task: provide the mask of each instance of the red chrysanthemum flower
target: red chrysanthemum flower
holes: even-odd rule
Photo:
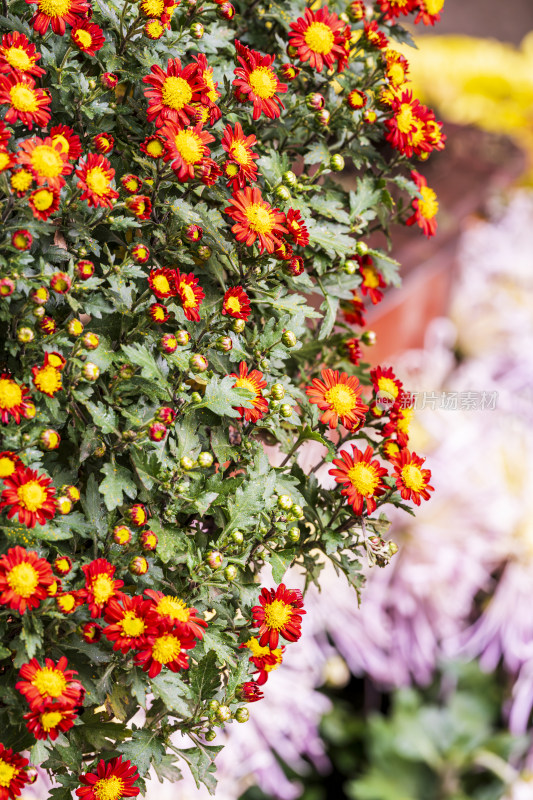
[[[274,56],[262,55],[256,51],[250,50],[236,41],[237,60],[241,66],[234,70],[235,78],[233,82],[233,86],[240,96],[241,102],[248,101],[253,103],[253,119],[257,121],[263,112],[270,119],[278,118],[284,106],[277,94],[288,92],[288,86],[280,81],[275,71],[272,67]]]
[[[55,491],[51,479],[28,468],[20,468],[10,478],[6,478],[4,482],[4,489],[1,496],[0,509],[8,508],[7,516],[9,520],[17,514],[20,523],[31,529],[38,522],[41,526],[54,517],[56,512]]]
[[[296,79],[301,72],[301,68],[289,63],[281,64],[280,71],[281,75],[288,81],[291,82]]]
[[[16,423],[20,424],[20,417],[30,402],[29,391],[25,385],[21,385],[14,381],[8,373],[0,373],[0,421],[5,424],[9,422],[9,417],[12,416]]]
[[[60,353],[54,351],[52,352],[46,352],[44,358],[44,365],[52,367],[57,370],[62,371],[66,365],[67,361]],[[61,272],[56,274],[62,274]]]
[[[371,22],[364,21],[364,41],[373,48],[379,49],[383,49],[387,48],[389,44],[389,40],[385,33],[380,30],[376,20],[372,20]]]
[[[157,159],[162,158],[166,150],[161,137],[155,134],[149,136],[140,144],[140,148],[143,153],[150,158]]]
[[[0,800],[13,800],[20,795],[25,784],[30,783],[31,779],[27,772],[28,760],[17,753],[14,753],[12,749],[6,749],[2,743],[0,743],[0,774],[2,778],[0,785]]]
[[[288,262],[294,257],[294,251],[291,245],[283,238],[278,241],[278,243],[273,252],[274,257],[280,260]]]
[[[202,103],[207,107],[209,123],[213,125],[221,116],[220,108],[216,105],[217,101],[222,95],[218,90],[218,83],[214,81],[213,74],[213,68],[209,66],[206,58],[204,54],[199,54],[196,56],[192,56],[197,65],[197,76],[205,86],[202,92]]]
[[[86,20],[74,23],[71,33],[71,40],[82,52],[94,57],[96,52],[102,48],[105,42],[105,38],[102,29],[97,25]]]
[[[302,219],[301,212],[292,208],[290,208],[287,213],[285,223],[289,233],[295,244],[303,247],[309,244],[309,235],[307,227],[304,220]]]
[[[198,279],[192,274],[186,274],[182,273],[177,269],[175,272],[175,282],[177,293],[180,299],[186,318],[191,321],[200,321],[200,316],[199,310],[205,296],[205,293],[198,284]]]
[[[363,512],[365,500],[367,513],[371,514],[376,508],[376,497],[382,496],[385,492],[387,487],[382,483],[382,477],[387,475],[387,470],[381,466],[377,460],[372,460],[373,448],[368,445],[364,453],[353,444],[351,456],[347,450],[341,450],[339,458],[334,458],[333,463],[336,468],[329,470],[329,474],[335,478],[336,482],[343,485],[341,492],[352,506],[356,515],[361,516]]]
[[[242,127],[237,121],[233,130],[230,124],[226,126],[221,143],[223,148],[228,154],[228,160],[224,166],[224,171],[228,179],[227,184],[234,190],[244,187],[248,181],[252,182],[257,180],[257,167],[253,160],[260,156],[252,151],[252,147],[258,142],[253,134],[245,137]]]
[[[351,90],[346,98],[346,102],[349,107],[353,110],[359,110],[363,108],[367,105],[368,99],[367,95],[363,92],[356,89]]]
[[[351,363],[357,366],[360,362],[362,357],[362,353],[360,344],[360,340],[357,338],[352,338],[344,342],[344,346],[347,352],[348,357]]]
[[[106,155],[112,152],[115,144],[114,138],[111,134],[107,133],[100,133],[93,137],[92,141],[95,150],[100,153]]]
[[[142,187],[142,179],[134,174],[125,174],[121,179],[121,185],[126,192],[131,195],[134,195],[139,193]]]
[[[269,646],[272,651],[277,648],[280,636],[291,642],[297,641],[301,635],[302,615],[306,613],[303,609],[303,600],[300,590],[288,590],[282,582],[276,589],[270,589],[262,588],[259,600],[260,605],[252,607],[252,614],[254,626],[259,627],[258,636],[260,646]]]
[[[374,390],[378,397],[378,402],[389,410],[398,405],[403,392],[403,384],[397,377],[391,367],[384,369],[380,366],[371,370],[370,375]]]
[[[239,690],[239,694],[242,700],[249,702],[256,702],[264,698],[263,692],[260,689],[258,683],[254,681],[247,681],[240,686]]]
[[[15,453],[11,451],[0,452],[0,480],[10,477],[16,470],[21,463],[19,456]]]
[[[183,181],[195,178],[195,168],[199,168],[205,158],[209,157],[210,151],[207,145],[216,139],[206,131],[202,130],[202,126],[183,128],[172,120],[164,124],[159,130],[159,134],[166,146],[165,161],[169,161],[178,178]]]
[[[431,470],[422,468],[426,458],[419,457],[416,453],[412,453],[404,447],[397,456],[391,458],[391,462],[395,468],[396,484],[404,500],[411,500],[417,505],[421,505],[421,499],[430,500],[430,493],[435,490],[429,483],[431,476]]]
[[[168,320],[170,315],[167,309],[163,304],[158,303],[154,303],[149,307],[148,312],[152,320],[157,324],[163,324]]]
[[[363,420],[369,407],[360,400],[362,390],[358,378],[331,369],[325,369],[321,372],[322,380],[314,378],[311,385],[305,391],[309,398],[309,402],[315,404],[324,412],[320,419],[323,424],[327,424],[332,429],[336,428],[339,423],[349,430],[356,430]]]
[[[144,31],[149,38],[155,41],[159,39],[164,35],[165,31],[165,26],[160,19],[153,18],[147,20],[144,26]]]
[[[100,76],[100,80],[103,86],[108,89],[114,89],[118,83],[118,77],[115,73],[105,72]]]
[[[313,12],[309,8],[305,9],[304,16],[289,24],[292,31],[289,37],[289,45],[297,49],[299,59],[304,62],[309,61],[311,67],[321,72],[324,67],[331,69],[337,61],[337,68],[339,72],[345,67],[346,53],[344,46],[344,32],[347,26],[334,12],[329,12],[327,5],[323,8]]]
[[[123,762],[121,756],[106,761],[100,760],[95,771],[78,776],[83,785],[76,789],[76,795],[83,800],[120,800],[125,797],[136,797],[141,790],[133,784],[139,779],[137,767],[128,760]]]
[[[198,612],[195,608],[187,606],[185,602],[176,596],[166,595],[159,591],[153,590],[145,590],[145,595],[150,598],[155,611],[161,619],[167,619],[178,625],[191,635],[199,639],[203,638],[203,629],[208,627],[208,623],[197,616]]]
[[[113,642],[113,649],[127,654],[131,648],[145,647],[146,637],[151,631],[157,621],[157,617],[155,613],[151,601],[143,600],[142,596],[131,596],[123,595],[119,600],[111,598],[105,608],[104,617],[108,625],[103,629],[103,633],[109,641]]]
[[[32,192],[28,199],[28,203],[35,218],[45,221],[54,213],[59,209],[60,201],[60,194],[59,190],[46,187],[40,187]]]
[[[413,170],[410,175],[415,182],[423,199],[413,198],[412,205],[415,213],[405,222],[409,226],[417,223],[428,238],[436,234],[437,228],[437,222],[436,217],[439,206],[436,193],[427,184],[425,177]]]
[[[17,31],[13,31],[2,36],[0,47],[0,73],[8,73],[12,71],[20,73],[30,74],[38,78],[46,73],[42,67],[37,66],[37,61],[41,59],[41,54],[37,52],[34,44],[29,42],[25,35]]]
[[[63,151],[59,142],[54,143],[49,136],[43,140],[37,136],[20,142],[17,157],[18,164],[29,169],[33,174],[37,183],[59,191],[65,182],[64,175],[71,174],[73,167],[68,162],[67,155]]]
[[[200,165],[197,167],[199,180],[206,186],[212,186],[222,174],[222,171],[216,161],[210,158],[204,158]]]
[[[249,660],[256,668],[259,674],[256,680],[258,685],[263,685],[267,682],[270,672],[275,670],[282,664],[285,646],[272,650],[267,646],[264,647],[260,645],[259,640],[255,637],[251,637],[248,641],[240,646],[240,648],[247,647],[252,654]]]
[[[148,638],[144,647],[135,657],[135,663],[142,667],[143,671],[147,672],[150,678],[156,677],[164,666],[175,672],[189,667],[188,657],[185,651],[194,648],[196,644],[196,639],[184,626],[172,620],[164,618],[159,621],[157,628],[157,632]]]
[[[231,377],[236,378],[234,387],[247,389],[253,394],[252,403],[254,408],[235,407],[245,421],[255,423],[265,415],[268,411],[268,402],[263,396],[262,391],[267,385],[263,378],[263,373],[255,369],[248,373],[248,367],[245,362],[241,362],[239,366],[239,374],[231,373]]]
[[[66,24],[73,25],[78,21],[78,18],[83,18],[88,10],[88,4],[82,0],[25,0],[29,4],[37,4],[37,11],[30,21],[34,29],[43,36],[51,23],[53,33],[63,36],[65,34]]]
[[[15,161],[15,154],[8,150],[4,148],[0,148],[0,173],[4,172],[9,169],[14,165]]]
[[[61,703],[48,703],[42,709],[38,709],[31,711],[23,716],[28,730],[37,740],[48,740],[55,741],[60,733],[63,733],[72,728],[77,717],[75,710],[71,708],[65,708]]]
[[[409,428],[415,412],[414,405],[414,401],[409,392],[402,391],[397,407],[392,409],[389,420],[382,429],[381,434],[385,437],[389,437],[394,436],[400,448],[404,448],[408,445],[409,439]]]
[[[101,638],[102,629],[101,626],[94,622],[91,622],[84,624],[81,633],[83,639],[88,643],[97,643]]]
[[[24,196],[27,191],[31,186],[33,182],[33,175],[30,170],[24,169],[15,169],[10,176],[10,184],[13,191],[20,197]],[[9,156],[10,166],[12,165],[15,157],[13,153],[8,153]],[[2,172],[2,157],[1,155],[3,151],[0,148],[0,172]]]
[[[82,149],[80,137],[76,134],[73,129],[65,125],[55,125],[50,130],[50,137],[54,146],[59,142],[61,151],[66,154],[68,160],[76,162],[82,153]]]
[[[101,616],[106,607],[108,602],[113,598],[122,598],[122,592],[118,591],[125,583],[121,580],[114,579],[115,567],[104,558],[99,558],[82,567],[86,581],[85,587],[80,590],[80,595],[87,603],[92,617],[95,618]]]
[[[25,229],[20,229],[15,231],[12,235],[11,240],[12,245],[17,249],[21,251],[25,251],[30,249],[33,241],[33,237],[29,231]]]
[[[416,9],[418,4],[418,0],[377,0],[380,9],[386,21],[392,21],[396,19],[401,15],[407,15]]]
[[[363,256],[357,256],[357,260],[359,264],[359,271],[362,277],[361,290],[364,295],[368,296],[373,304],[377,304],[382,300],[383,296],[382,288],[386,287],[386,283],[374,264],[372,257],[368,255]]]
[[[32,379],[35,387],[38,391],[43,393],[50,397],[52,397],[63,388],[60,371],[50,365],[45,365],[41,366],[36,366],[32,367]]]
[[[48,588],[55,582],[51,567],[45,559],[39,557],[35,551],[28,551],[17,545],[0,558],[0,604],[5,605],[21,614],[38,607],[42,601],[48,597]]]
[[[140,527],[148,523],[148,513],[145,506],[141,503],[136,503],[127,510],[126,515],[131,522],[135,525]]]
[[[272,253],[278,244],[282,234],[287,233],[285,225],[285,215],[263,200],[260,189],[245,186],[244,190],[234,193],[230,201],[231,205],[225,209],[225,213],[235,221],[232,230],[238,241],[245,242],[247,246],[252,246],[257,239],[259,250],[262,254],[266,248],[267,253]]]
[[[147,245],[139,244],[134,246],[131,250],[131,254],[135,262],[138,263],[143,264],[147,262],[150,256],[150,251]]]
[[[385,53],[386,64],[385,75],[391,87],[397,89],[405,83],[409,70],[409,64],[407,59],[397,51],[393,49],[388,49]]]
[[[72,567],[72,560],[67,556],[59,556],[54,560],[53,567],[56,573],[61,576],[66,576],[71,571]]]
[[[45,127],[50,119],[51,113],[48,107],[51,105],[51,96],[44,90],[37,87],[34,79],[30,74],[15,72],[11,72],[7,75],[0,74],[0,105],[8,105],[9,107],[5,114],[5,121],[9,124],[13,124],[19,121],[31,130],[34,123],[40,127]]]
[[[198,74],[197,63],[192,63],[182,69],[180,58],[168,60],[166,73],[157,65],[151,66],[151,74],[147,75],[141,80],[153,88],[145,89],[144,94],[148,101],[147,118],[159,127],[167,120],[185,126],[189,124],[194,113],[193,103],[200,102],[206,85]]]
[[[342,306],[344,319],[350,324],[357,325],[360,327],[364,327],[366,323],[365,314],[365,307],[363,302],[356,290],[352,290],[352,299]]]
[[[152,291],[157,298],[162,299],[174,296],[177,294],[176,282],[176,275],[175,271],[169,268],[157,268],[151,270],[147,280]]]
[[[395,96],[391,102],[392,118],[385,120],[386,132],[386,138],[393,147],[409,158],[414,154],[419,155],[431,152],[434,148],[429,130],[428,125],[434,121],[434,113],[412,96],[412,92],[407,90],[402,92],[400,96]]]
[[[227,290],[224,296],[221,313],[237,319],[242,319],[246,320],[250,315],[250,302],[248,296],[241,286],[236,286]]]
[[[139,219],[144,220],[150,219],[152,211],[152,204],[150,198],[145,195],[135,195],[126,199],[125,204],[128,209]]]
[[[111,208],[115,199],[119,198],[119,193],[112,188],[111,183],[115,174],[115,170],[111,166],[109,160],[102,155],[90,153],[85,161],[81,161],[78,169],[76,170],[76,174],[80,179],[77,184],[77,188],[82,189],[81,199],[86,200],[89,207],[93,206],[96,207],[101,206]]]
[[[80,705],[85,694],[85,689],[79,680],[75,676],[79,674],[74,670],[67,669],[67,658],[63,655],[57,663],[45,657],[45,666],[41,666],[36,658],[32,658],[29,662],[22,665],[19,674],[20,680],[15,684],[15,688],[25,697],[32,710],[44,708],[51,701],[55,701],[65,707],[74,707]]]
[[[426,25],[433,25],[440,20],[440,12],[444,5],[445,0],[418,0],[417,4],[418,6],[418,14],[415,20],[415,25],[421,21]]]

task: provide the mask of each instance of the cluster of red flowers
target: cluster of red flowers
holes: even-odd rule
[[[262,589],[259,598],[260,605],[252,607],[253,626],[260,628],[257,635],[240,645],[240,648],[248,648],[252,654],[249,659],[258,675],[255,681],[245,682],[240,688],[241,698],[251,703],[262,699],[263,695],[259,687],[265,684],[271,671],[276,670],[282,663],[285,646],[278,646],[280,637],[289,642],[297,642],[301,635],[302,616],[306,613],[303,607],[303,599],[300,590],[288,590],[282,582],[276,589]]]
[[[31,778],[28,772],[29,761],[18,753],[14,753],[12,749],[8,749],[0,742],[0,774],[1,778],[0,787],[0,800],[13,800],[20,795],[25,785],[31,782]]]
[[[416,13],[415,24],[422,21],[426,25],[433,25],[440,20],[440,12],[444,5],[445,0],[377,0],[377,3],[386,21],[393,21],[402,15],[407,15],[411,13]]]

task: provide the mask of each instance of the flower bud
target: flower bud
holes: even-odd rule
[[[295,519],[300,520],[304,518],[304,514],[303,510],[301,506],[297,504],[293,504],[290,509],[290,513],[294,516]]]
[[[231,539],[233,543],[237,545],[241,545],[244,541],[244,537],[243,532],[237,529],[231,532]]]
[[[217,10],[217,14],[221,19],[230,20],[234,18],[236,12],[234,7],[230,2],[225,2],[218,6]]]
[[[238,574],[238,570],[236,566],[232,565],[228,565],[224,571],[224,576],[226,580],[232,582],[237,578]]]
[[[231,719],[232,714],[230,708],[226,705],[220,705],[216,712],[217,719],[221,722],[225,722]]]
[[[336,172],[341,172],[345,166],[345,162],[343,156],[340,154],[335,154],[330,157],[329,166],[330,170]]]
[[[286,81],[291,82],[297,78],[301,72],[301,68],[289,63],[285,63],[280,66],[280,72],[283,77]]]
[[[329,110],[324,108],[317,112],[316,111],[315,117],[317,124],[321,127],[327,127],[329,124],[331,116]]]
[[[314,92],[316,93],[311,93],[306,96],[306,106],[311,110],[319,111],[324,108],[325,104],[325,98],[320,93]]]
[[[197,254],[198,258],[199,258],[203,261],[207,261],[211,256],[212,252],[210,247],[206,245],[201,245],[198,249]]]
[[[150,440],[156,442],[161,442],[166,438],[168,431],[167,427],[161,422],[157,422],[149,426],[148,432]]]
[[[214,461],[213,455],[209,452],[204,451],[199,454],[197,459],[199,466],[204,468],[208,468],[212,466]]]
[[[177,342],[180,346],[185,346],[189,343],[190,339],[189,333],[185,330],[180,330],[175,333],[175,337]]]
[[[137,244],[131,248],[131,254],[133,259],[136,263],[143,264],[147,262],[150,257],[150,250],[146,245],[142,244]]]
[[[398,545],[394,542],[389,540],[388,545],[388,549],[391,557],[395,555],[398,551]]]
[[[132,539],[132,531],[128,526],[124,525],[118,525],[113,528],[112,535],[113,540],[117,545],[124,546],[130,543]]]
[[[236,721],[240,723],[244,723],[248,721],[250,717],[250,713],[247,708],[241,707],[236,710],[234,717]]]
[[[293,503],[292,498],[288,495],[282,495],[278,497],[277,503],[278,507],[284,510],[288,511],[291,507]]]
[[[140,527],[146,524],[148,520],[148,513],[145,507],[142,503],[136,503],[127,510],[125,516],[134,524],[139,527]]]
[[[81,629],[81,635],[85,642],[90,643],[96,643],[100,640],[101,636],[102,630],[101,626],[94,622],[87,622]]]
[[[32,302],[39,306],[44,305],[48,301],[50,296],[49,292],[47,288],[42,286],[30,292],[30,298]]]
[[[157,411],[156,418],[158,421],[163,423],[167,426],[171,425],[175,419],[176,413],[172,408],[168,407],[162,407]]]
[[[141,545],[143,550],[148,551],[153,551],[156,549],[158,542],[158,537],[153,530],[144,530],[141,534]]]
[[[233,347],[233,343],[230,337],[226,336],[222,336],[217,339],[215,343],[215,347],[218,351],[223,352],[227,352],[231,351]]]
[[[147,559],[143,556],[135,556],[130,562],[129,567],[129,571],[133,574],[139,576],[146,574],[148,572],[149,566]]]
[[[98,348],[99,344],[99,337],[96,333],[88,332],[83,337],[81,341],[84,348],[88,350],[94,350]]]
[[[358,255],[362,256],[367,255],[369,251],[369,247],[366,243],[362,241],[358,241],[356,245],[356,251]]]
[[[61,493],[65,494],[71,501],[73,504],[79,501],[81,496],[79,490],[76,486],[70,485],[66,485],[61,488]]]
[[[72,503],[69,498],[64,495],[56,498],[56,505],[58,513],[62,515],[65,515],[70,513],[72,509]]]
[[[15,289],[15,285],[14,281],[7,277],[0,279],[0,297],[8,297],[13,293]]]
[[[203,38],[205,30],[203,25],[199,22],[191,23],[190,30],[189,28],[191,34],[195,39],[199,40]]]
[[[209,365],[206,357],[200,354],[192,354],[189,360],[189,367],[192,372],[197,373],[201,373],[207,370]]]
[[[180,461],[180,465],[184,470],[188,471],[194,469],[194,467],[195,463],[193,459],[188,456],[183,456]]]
[[[89,260],[80,260],[76,262],[75,267],[76,272],[80,280],[84,281],[92,277],[95,271],[95,266],[93,262]]]
[[[300,531],[298,527],[294,526],[289,529],[289,530],[287,534],[287,537],[289,541],[293,543],[297,543],[299,541],[300,537]]]
[[[282,342],[285,346],[290,348],[294,347],[297,343],[297,338],[295,334],[289,330],[285,330],[282,335]]]
[[[70,336],[74,336],[76,337],[80,336],[83,331],[84,327],[79,319],[74,318],[70,320],[67,326],[67,331]]]
[[[343,267],[344,272],[349,275],[353,275],[357,273],[358,269],[358,264],[355,260],[348,259],[345,263]]]
[[[210,567],[214,570],[218,569],[222,565],[223,561],[223,557],[219,550],[209,551],[207,557],[207,561]]]
[[[289,201],[291,198],[291,194],[288,187],[284,185],[280,185],[276,187],[275,192],[274,192],[277,199],[281,201]]]
[[[201,240],[204,234],[203,229],[201,226],[194,224],[190,224],[184,231],[184,235],[189,241],[193,242],[197,242]]]
[[[97,380],[100,374],[100,370],[98,366],[92,362],[86,362],[82,370],[82,374],[85,379],[92,382]]]
[[[56,574],[62,577],[68,575],[72,568],[72,563],[71,559],[67,556],[58,556],[53,563],[53,568]]]
[[[271,386],[270,391],[270,395],[274,400],[280,400],[284,398],[286,393],[284,386],[280,383],[276,383]]]
[[[113,73],[107,72],[100,75],[100,80],[103,86],[108,89],[114,89],[118,83],[118,76]]]
[[[241,333],[245,330],[246,324],[245,320],[241,319],[234,319],[231,326],[233,332],[237,333]]]
[[[33,238],[30,232],[25,229],[20,229],[15,231],[12,235],[11,240],[12,245],[17,249],[21,251],[25,251],[30,249],[32,244]]]
[[[289,58],[294,59],[298,56],[298,48],[292,45],[288,45],[286,48],[286,52]]]
[[[292,406],[288,405],[290,404],[285,403],[280,406],[279,412],[282,417],[288,418],[292,416],[293,411]]]
[[[371,330],[362,332],[364,333],[361,336],[361,340],[364,344],[368,346],[372,346],[376,344],[377,338],[375,332]]]
[[[300,256],[293,256],[289,261],[284,263],[284,270],[295,277],[297,277],[304,272],[304,259]]]
[[[62,272],[56,272],[51,276],[50,281],[50,288],[54,291],[59,294],[66,294],[71,287],[71,279],[66,273]]]
[[[209,742],[213,741],[216,737],[216,733],[214,730],[210,729],[204,735],[204,739],[208,742]]]
[[[42,333],[46,335],[53,335],[56,331],[57,327],[54,319],[49,316],[45,315],[41,317],[39,323],[39,327]],[[34,314],[37,310],[39,309],[35,309]]]
[[[57,431],[53,429],[45,429],[39,436],[39,444],[40,448],[46,451],[56,450],[59,446],[61,441],[61,437]]]
[[[159,342],[159,346],[162,351],[167,354],[172,354],[177,350],[178,344],[177,337],[173,334],[167,333],[162,336]]]
[[[191,402],[196,403],[197,403],[201,402],[202,398],[201,394],[200,393],[195,391],[194,393],[193,391],[190,397]]]
[[[28,327],[22,327],[17,330],[17,340],[22,343],[29,343],[33,341],[35,335],[33,330]]]

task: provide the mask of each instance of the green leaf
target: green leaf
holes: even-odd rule
[[[168,386],[166,378],[166,373],[163,372],[163,366],[164,362],[161,358],[160,363],[158,363],[152,353],[143,345],[136,343],[132,345],[122,345],[122,350],[130,362],[134,365],[141,367],[141,376],[149,380],[154,380],[164,387]]]
[[[327,227],[322,224],[315,224],[309,227],[309,243],[318,245],[322,248],[332,257],[336,255],[342,256],[346,256],[354,252],[355,246],[355,240],[347,234],[349,230],[347,227],[330,223]]]
[[[137,494],[137,488],[130,471],[124,467],[116,464],[108,463],[103,466],[100,471],[107,477],[99,484],[99,492],[103,495],[105,504],[108,510],[111,511],[123,504],[123,493],[134,500]]]
[[[40,740],[33,745],[30,751],[30,763],[35,766],[39,766],[45,761],[46,761],[50,753],[50,743],[46,741]]]
[[[165,752],[164,746],[157,737],[157,732],[149,729],[133,729],[131,740],[121,743],[117,748],[118,752],[123,754],[126,759],[130,759],[132,763],[136,765],[141,775],[146,775],[150,768],[152,762],[156,764],[160,763]]]
[[[111,407],[107,406],[100,402],[94,403],[88,400],[83,402],[90,414],[94,423],[100,430],[103,434],[118,433],[116,416],[114,411]]]
[[[210,626],[204,633],[203,643],[206,651],[214,651],[221,665],[225,663],[231,665],[235,664],[236,644],[232,642],[229,636],[224,636],[222,632],[214,626]],[[233,643],[233,647],[229,646]]]
[[[197,700],[210,699],[219,687],[220,683],[220,671],[217,665],[217,657],[215,652],[211,650],[201,660],[196,666],[190,669],[190,686]]]
[[[101,536],[107,534],[107,523],[106,514],[102,504],[97,482],[95,475],[92,472],[89,476],[85,493],[81,496],[81,504],[86,516],[91,522]]]
[[[191,691],[187,685],[182,681],[176,673],[166,671],[161,673],[155,678],[151,682],[152,689],[155,697],[161,699],[169,711],[175,712],[184,718],[190,717],[192,709],[191,704]]]
[[[157,481],[161,466],[156,454],[153,452],[138,450],[132,450],[130,455],[136,474],[143,485],[148,491],[152,490]]]
[[[214,758],[223,747],[217,746],[204,746],[176,751],[188,764],[198,789],[203,782],[211,795],[215,794],[217,782],[215,776],[216,771]]]
[[[249,390],[240,387],[234,388],[235,379],[230,376],[226,376],[220,380],[217,376],[214,376],[207,385],[201,402],[189,407],[189,410],[205,407],[209,409],[219,416],[239,417],[239,412],[235,409],[238,407],[253,408],[252,400],[253,396]]]
[[[325,311],[325,315],[321,324],[318,336],[318,340],[321,341],[328,337],[332,330],[335,323],[339,305],[339,299],[330,295],[325,293],[323,302],[320,307],[321,311]]]
[[[266,559],[272,568],[273,579],[277,584],[281,583],[282,579],[295,557],[296,553],[295,549],[286,549],[288,550],[270,551]]]

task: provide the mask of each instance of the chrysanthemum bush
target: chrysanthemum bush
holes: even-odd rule
[[[412,397],[387,364],[370,370],[363,353],[374,337],[364,329],[366,303],[376,304],[398,279],[396,262],[365,240],[395,223],[417,224],[428,237],[436,232],[437,197],[408,159],[423,159],[445,145],[441,125],[408,89],[408,61],[391,43],[410,40],[398,18],[434,24],[443,0],[379,0],[372,9],[361,3],[249,3],[143,0],[139,3],[74,0],[4,0],[0,44],[1,333],[0,582],[1,668],[0,800],[16,797],[32,778],[31,764],[50,771],[55,799],[113,800],[138,794],[151,766],[160,778],[178,779],[184,765],[213,791],[216,726],[249,718],[247,703],[263,700],[263,686],[305,629],[304,597],[281,581],[294,561],[316,582],[327,559],[359,590],[361,555],[384,567],[397,549],[386,537],[388,504],[411,510],[433,491],[423,457],[408,449]],[[338,488],[327,492],[298,466],[299,449],[309,440],[320,443]],[[269,563],[275,586],[260,586],[259,571]]]

